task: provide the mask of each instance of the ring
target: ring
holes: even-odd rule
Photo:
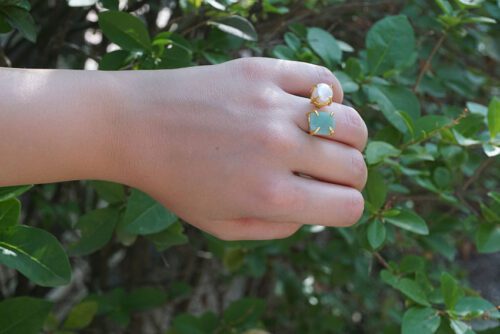
[[[335,133],[336,122],[333,111],[319,111],[320,108],[330,105],[333,101],[333,86],[325,83],[320,83],[313,86],[311,93],[311,102],[315,107],[312,111],[307,114],[309,127],[309,135],[318,135],[331,136]]]
[[[333,86],[325,83],[319,83],[314,86],[311,90],[311,103],[318,109],[332,104],[333,100]]]
[[[315,109],[313,111],[308,113],[309,133],[311,135],[318,135],[331,136],[335,133],[336,122],[333,111],[328,112],[326,111],[319,111]]]

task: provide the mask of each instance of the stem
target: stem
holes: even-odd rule
[[[465,182],[462,188],[462,192],[464,192],[468,189],[470,185],[478,179],[483,171],[493,162],[493,159],[485,159],[481,164],[475,171],[473,175]]]
[[[373,252],[373,255],[383,267],[391,271],[390,265],[388,263],[382,256],[379,252]]]
[[[421,143],[431,138],[437,133],[445,129],[448,129],[452,128],[460,123],[462,119],[463,119],[467,116],[468,110],[469,109],[464,109],[463,113],[459,115],[456,119],[452,120],[451,123],[445,125],[439,128],[433,130],[423,136],[422,138],[408,142],[400,146],[400,150],[403,150],[410,146]]]
[[[434,46],[431,52],[425,62],[419,74],[415,84],[413,88],[413,92],[416,92],[420,84],[423,77],[429,68],[432,60],[444,41],[446,37],[446,33],[442,33],[442,34]]]

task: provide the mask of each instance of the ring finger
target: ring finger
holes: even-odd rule
[[[323,140],[306,135],[302,143],[295,152],[292,159],[294,159],[291,166],[293,172],[307,175],[319,180],[351,187],[361,190],[365,185],[367,178],[367,169],[362,154],[357,149],[339,142]],[[297,132],[302,131],[297,128]]]
[[[357,111],[351,107],[336,103],[334,103],[329,106],[321,108],[320,112],[333,112],[336,124],[335,131],[332,136],[320,136],[325,138],[346,144],[362,151],[366,145],[368,134],[367,128],[363,120]],[[287,101],[289,101],[286,107],[286,112],[292,112],[295,123],[304,131],[309,133],[308,113],[312,111],[314,108],[309,99],[300,97],[294,95],[288,94]]]

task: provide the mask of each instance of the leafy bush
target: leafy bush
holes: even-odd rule
[[[0,264],[0,294],[0,333],[64,333],[89,332],[170,333],[400,333],[498,333],[499,308],[471,288],[462,260],[475,254],[500,252],[500,194],[497,157],[500,152],[500,65],[500,2],[491,0],[377,1],[204,0],[158,1],[75,0],[61,1],[0,0],[0,64],[5,66],[67,68],[98,67],[103,70],[167,69],[203,64],[215,64],[246,55],[261,55],[325,65],[334,71],[346,91],[345,103],[354,105],[367,122],[371,136],[365,155],[369,168],[365,215],[354,228],[340,229],[306,226],[289,239],[263,242],[224,242],[193,229],[144,193],[102,180],[0,188]]]

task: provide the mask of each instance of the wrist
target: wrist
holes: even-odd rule
[[[53,94],[56,90],[59,101],[52,109],[50,124],[43,125],[53,133],[52,141],[59,144],[54,147],[54,155],[60,158],[55,162],[59,169],[57,173],[62,179],[48,180],[51,182],[87,179],[116,180],[119,163],[122,152],[119,133],[120,118],[122,106],[122,95],[119,89],[119,82],[113,72],[95,71],[58,71],[56,79],[48,95]]]
[[[95,136],[86,139],[93,145],[95,152],[93,156],[94,164],[85,170],[84,179],[97,179],[117,182],[127,184],[129,179],[130,167],[132,159],[131,149],[132,135],[136,128],[133,119],[133,112],[130,104],[133,99],[133,73],[118,72],[96,71],[94,88],[91,93],[94,104],[89,107],[88,114],[88,122],[89,134],[94,130]]]
[[[109,97],[106,105],[100,105],[105,112],[99,114],[105,130],[100,134],[101,160],[99,177],[105,179],[140,188],[150,176],[144,171],[151,169],[144,166],[151,167],[161,158],[153,148],[159,143],[166,149],[169,145],[168,135],[169,131],[169,118],[173,101],[172,92],[174,85],[169,84],[170,71],[140,71],[125,71],[121,72],[103,72],[106,77],[104,84],[105,95]]]

